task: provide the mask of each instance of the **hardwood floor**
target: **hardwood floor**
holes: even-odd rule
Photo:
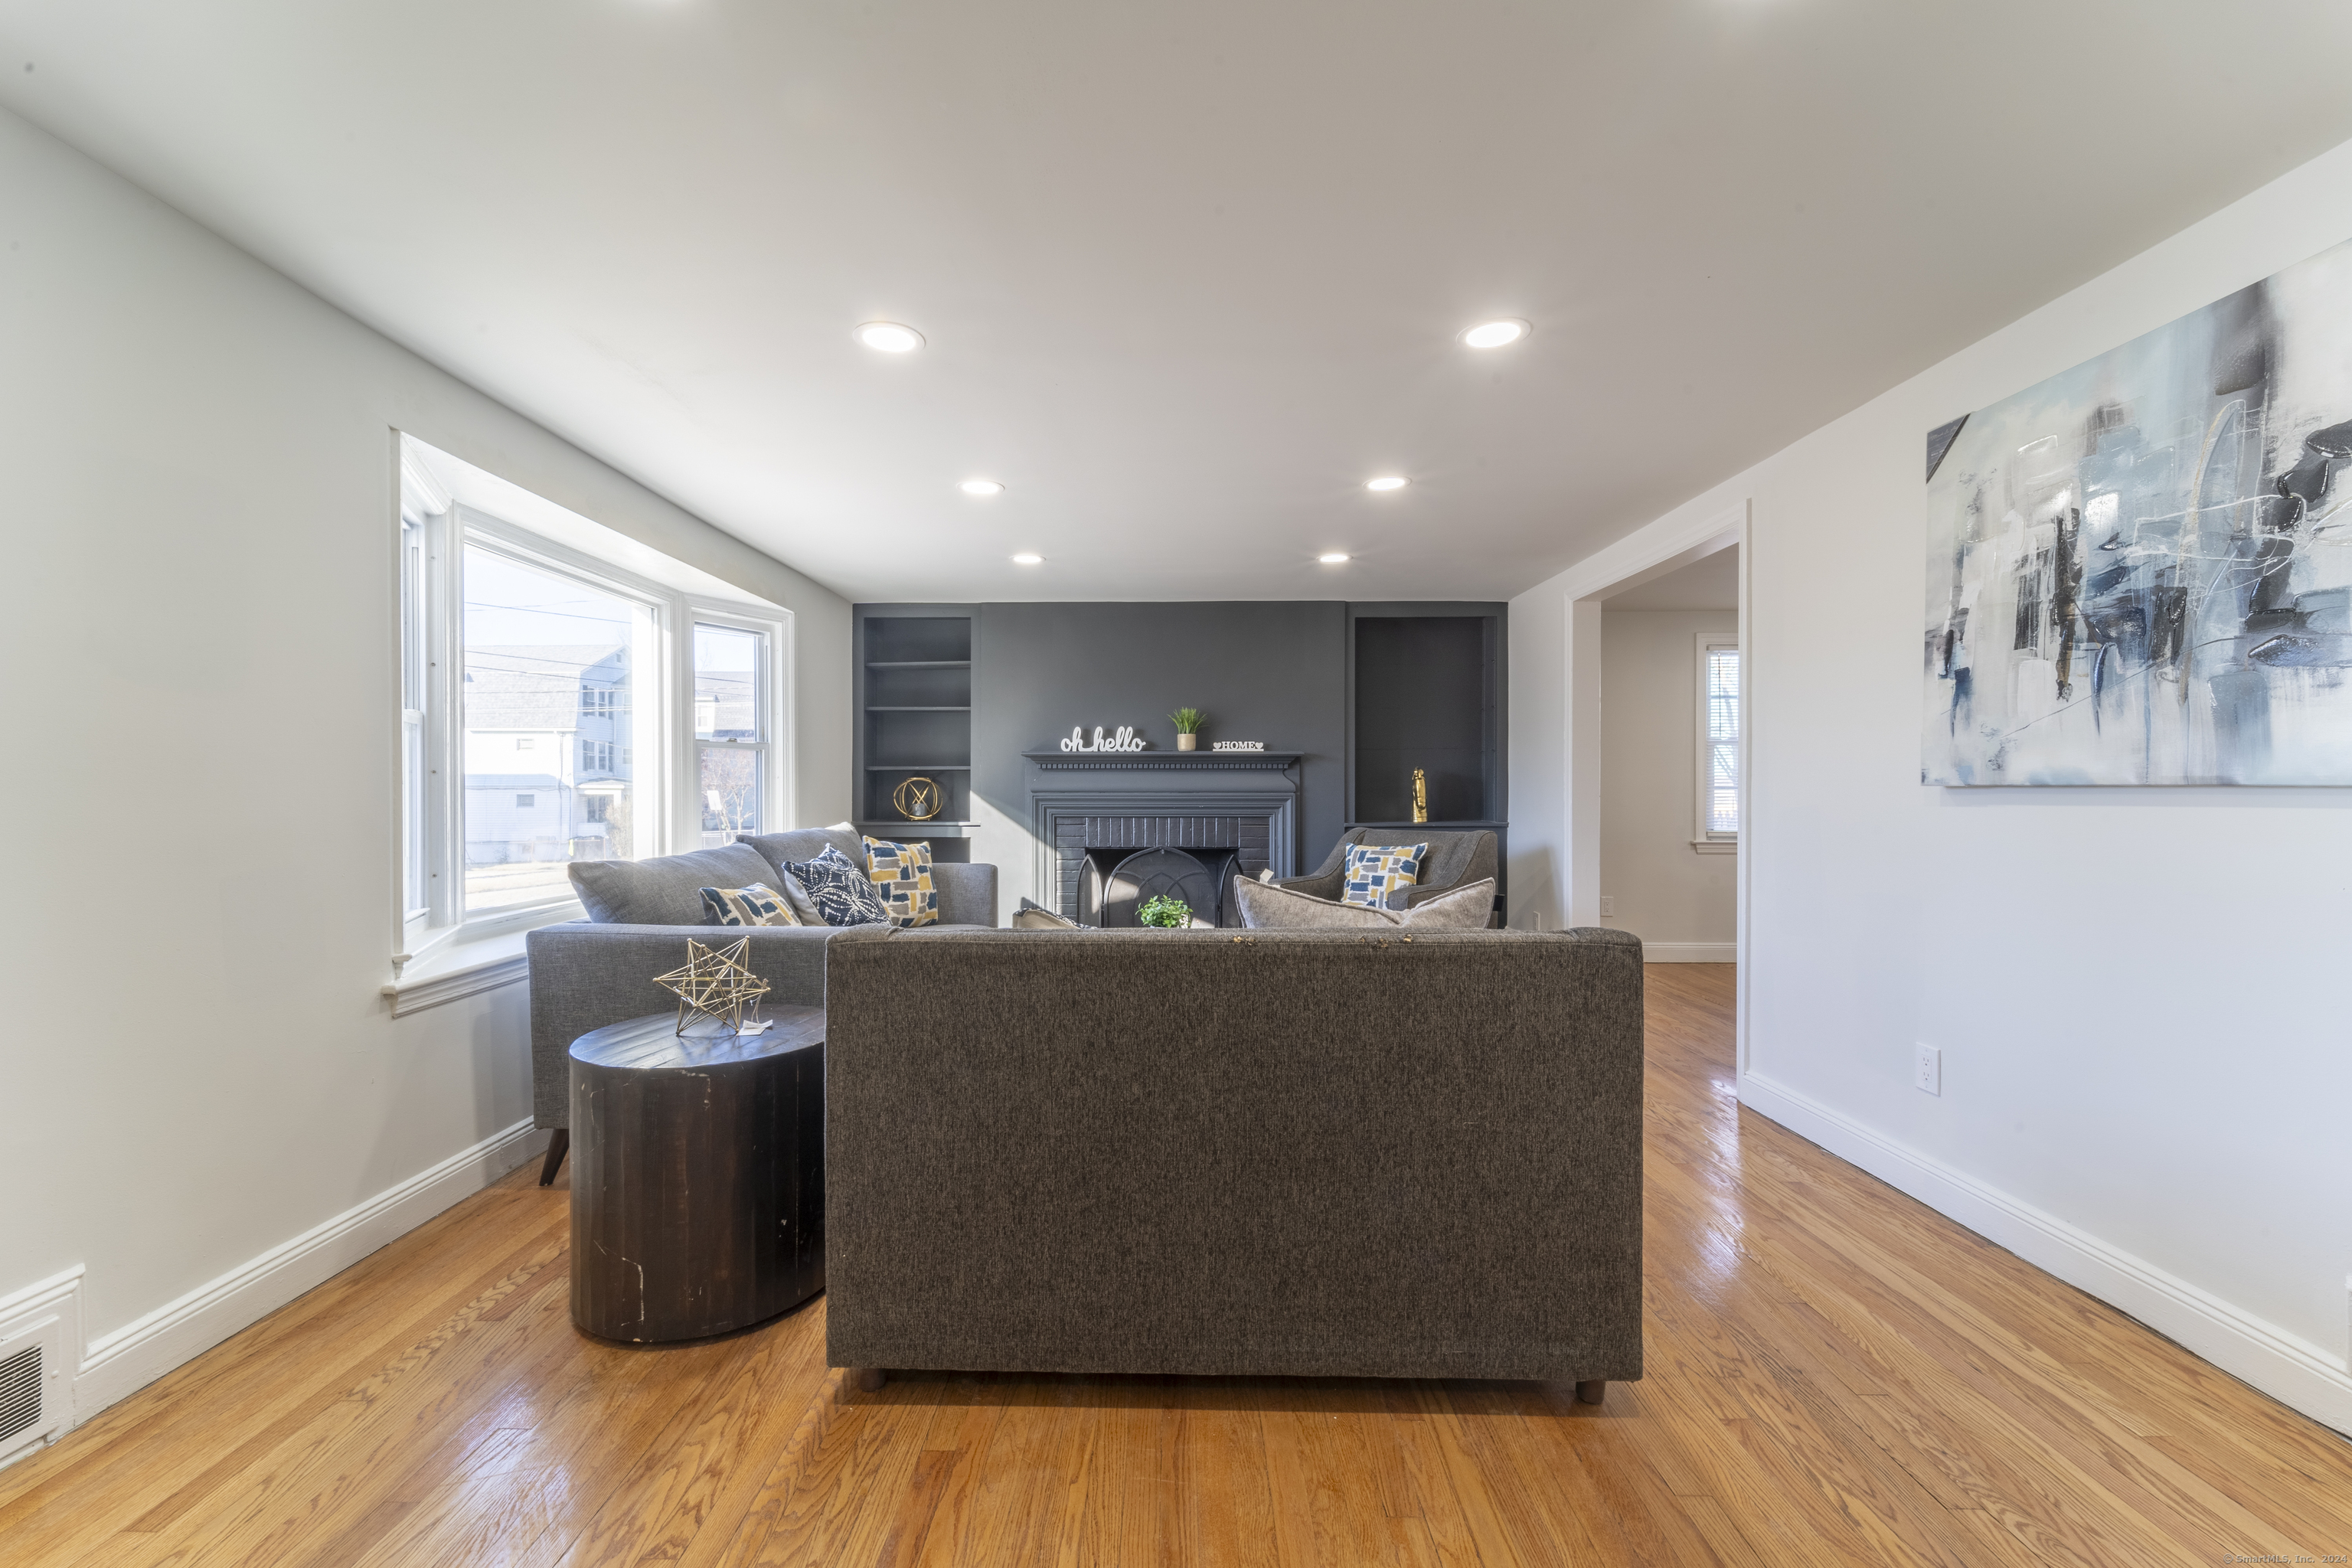
[[[1193,1563],[1280,1565],[1643,1563],[2217,1564],[2232,1553],[2352,1552],[2352,1445],[1755,1115],[1731,1099],[1729,968],[1678,965],[1649,969],[1647,1377],[1586,1408],[1561,1386],[911,1374],[859,1395],[824,1365],[823,1301],[753,1331],[678,1348],[630,1351],[584,1340],[567,1321],[566,1188],[538,1189],[536,1162],[105,1414],[47,1453],[0,1473],[0,1563],[49,1565],[729,1564]]]

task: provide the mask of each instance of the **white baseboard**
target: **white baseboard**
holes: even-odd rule
[[[119,1329],[89,1342],[74,1387],[73,1410],[78,1424],[241,1330],[507,1173],[544,1148],[545,1137],[527,1118]]]
[[[1740,1101],[2058,1278],[2118,1308],[2221,1369],[2330,1427],[2352,1435],[2352,1371],[2345,1360],[2073,1225],[1752,1071],[1739,1079]]]
[[[1736,962],[1737,947],[1736,942],[1653,942],[1644,941],[1643,945],[1643,963],[1732,963]]]

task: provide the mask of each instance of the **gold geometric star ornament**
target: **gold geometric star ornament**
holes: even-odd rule
[[[718,950],[688,938],[688,962],[684,967],[656,977],[654,982],[677,994],[680,1000],[676,1032],[682,1035],[691,1016],[707,1017],[738,1034],[762,1032],[769,1026],[756,1017],[758,1002],[772,988],[747,967],[749,937]]]

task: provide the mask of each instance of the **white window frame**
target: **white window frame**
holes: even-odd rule
[[[779,775],[787,752],[782,742],[790,705],[777,700],[788,676],[788,641],[775,618],[746,615],[740,608],[699,596],[688,599],[688,616],[681,637],[686,756],[679,842],[698,845],[701,826],[700,748],[716,745],[760,753],[761,834],[777,832],[787,818],[776,815],[785,794]],[[760,633],[766,638],[760,707],[761,740],[750,742],[698,741],[692,720],[695,695],[692,663],[693,628],[698,623]]]
[[[1701,632],[1696,637],[1694,818],[1693,849],[1701,854],[1737,854],[1740,838],[1738,830],[1727,833],[1710,829],[1708,816],[1711,742],[1708,705],[1708,664],[1711,652],[1727,649],[1738,654],[1741,643],[1737,632]],[[1744,658],[1740,658],[1738,707],[1740,736],[1744,739],[1747,674]],[[1738,810],[1744,823],[1746,783],[1744,766],[1736,789]]]
[[[640,713],[630,748],[636,856],[651,857],[698,846],[701,828],[691,666],[692,626],[698,620],[762,632],[770,650],[761,715],[768,764],[761,772],[761,820],[766,832],[792,822],[791,616],[783,611],[678,590],[450,498],[425,468],[404,451],[394,549],[400,572],[410,571],[410,543],[422,538],[423,615],[394,614],[395,659],[411,658],[410,637],[420,630],[425,643],[425,710],[411,710],[395,697],[402,746],[397,749],[393,976],[433,949],[581,917],[582,906],[571,897],[468,917],[464,908],[463,554],[469,544],[645,605],[652,622],[653,668],[631,670],[634,710]],[[421,738],[425,756],[422,810],[412,813],[405,748]],[[405,869],[412,853],[421,853],[428,889],[413,909],[405,894]]]

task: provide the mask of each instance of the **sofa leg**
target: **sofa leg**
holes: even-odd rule
[[[1607,1386],[1607,1380],[1591,1380],[1577,1382],[1575,1394],[1578,1403],[1593,1405],[1600,1405],[1604,1402]]]
[[[886,1370],[879,1368],[867,1367],[851,1370],[850,1378],[854,1385],[860,1393],[878,1393],[884,1386],[887,1380]]]
[[[551,1186],[568,1152],[569,1137],[568,1129],[559,1128],[552,1131],[538,1183],[541,1187]]]

